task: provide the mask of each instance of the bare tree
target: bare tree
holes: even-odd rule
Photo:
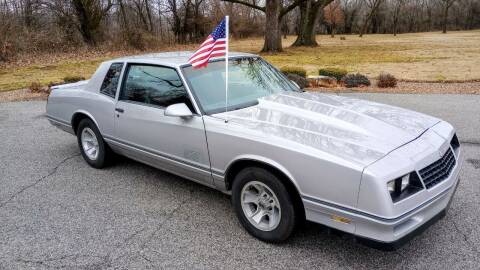
[[[156,48],[160,45],[198,42],[205,37],[225,14],[231,15],[230,34],[237,38],[246,38],[252,36],[265,35],[263,50],[269,52],[277,52],[282,50],[281,34],[297,33],[296,46],[316,46],[316,33],[336,34],[341,33],[390,33],[395,34],[409,32],[429,31],[466,30],[480,28],[480,0],[336,0],[341,5],[324,7],[334,0],[0,0],[0,62],[13,60],[18,53],[34,53],[70,51],[84,45],[93,46],[108,44],[112,50],[117,49],[111,46],[129,47],[142,50]]]
[[[448,20],[449,10],[451,7],[457,0],[440,0],[442,3],[443,8],[443,12],[442,17],[443,15],[442,27],[442,31],[443,33],[447,33]]]
[[[335,0],[324,8],[324,21],[328,24],[330,29],[329,29],[331,37],[334,38],[336,31],[337,25],[343,21],[343,13],[340,7],[340,2],[339,0]]]
[[[342,11],[344,18],[344,31],[347,35],[352,33],[354,24],[357,19],[362,7],[363,0],[342,0],[341,3],[340,7]]]
[[[90,45],[96,45],[96,34],[101,22],[112,6],[114,4],[109,0],[108,0],[104,6],[103,1],[97,0],[71,0],[77,18],[79,23],[79,30],[85,42]]]
[[[292,46],[317,46],[318,44],[315,37],[316,33],[315,28],[317,21],[319,10],[323,9],[326,5],[330,4],[333,0],[307,0],[299,4],[300,10],[300,16],[298,30],[298,35],[296,40]]]
[[[235,3],[247,6],[263,12],[265,13],[265,39],[263,48],[261,52],[270,52],[270,53],[282,51],[281,26],[281,22],[283,18],[286,14],[292,10],[306,0],[295,0],[289,4],[284,4],[282,0],[266,0],[265,6],[260,6],[254,2],[250,3],[242,0],[222,0],[220,1]]]
[[[385,1],[383,0],[363,0],[367,9],[367,14],[364,22],[362,28],[361,26],[360,35],[358,36],[362,37],[366,32],[369,25],[370,24],[373,17],[376,13],[381,4]]]
[[[404,5],[405,5],[405,0],[390,0],[389,3],[392,7],[391,11],[392,21],[393,35],[395,36],[397,35],[399,18]]]

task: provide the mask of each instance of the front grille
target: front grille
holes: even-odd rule
[[[441,158],[435,162],[421,170],[419,172],[422,179],[426,187],[426,188],[430,188],[441,182],[447,178],[450,174],[454,167],[456,162],[454,155],[451,149],[449,148],[442,158]]]

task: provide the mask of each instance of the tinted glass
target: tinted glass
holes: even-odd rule
[[[119,81],[120,75],[123,65],[122,63],[113,63],[110,67],[101,86],[100,93],[107,95],[114,98],[116,94],[117,88]]]
[[[284,76],[269,64],[257,57],[244,57],[229,60],[228,110],[233,110],[255,105],[259,98],[284,91],[299,91],[299,89]],[[183,68],[185,76],[203,109],[207,113],[216,113],[225,111],[225,61],[210,62],[207,68],[195,69],[190,66]]]
[[[186,103],[192,110],[187,92],[182,83],[180,78],[175,70],[171,68],[145,65],[130,65],[129,67],[125,85],[120,99],[134,101],[157,106],[166,107],[173,104],[180,103]]]

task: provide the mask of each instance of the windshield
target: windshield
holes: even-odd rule
[[[259,98],[283,91],[301,91],[282,74],[269,64],[257,57],[242,57],[238,58],[229,59],[228,106],[229,111],[255,105],[258,103]],[[210,62],[207,68],[195,69],[191,66],[184,67],[183,72],[189,85],[205,113],[209,114],[221,112],[225,112],[225,60]]]

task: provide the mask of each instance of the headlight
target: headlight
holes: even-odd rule
[[[410,175],[406,175],[401,178],[401,191],[404,191],[410,183]]]
[[[387,183],[387,189],[391,196],[393,202],[397,202],[423,189],[423,185],[421,183],[417,173],[413,172],[393,180],[392,180]]]

